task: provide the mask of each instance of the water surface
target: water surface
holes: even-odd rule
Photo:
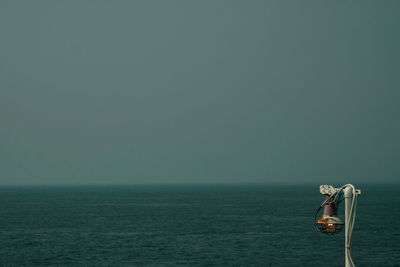
[[[0,264],[10,266],[174,266],[204,266],[208,265],[231,266],[321,266],[329,262],[329,266],[343,266],[344,256],[344,234],[325,236],[315,231],[313,224],[314,212],[323,199],[317,186],[238,186],[94,186],[72,187],[0,187],[1,236],[0,247]],[[358,266],[399,266],[400,258],[400,207],[399,186],[363,186],[363,195],[359,198],[354,236],[354,260]]]

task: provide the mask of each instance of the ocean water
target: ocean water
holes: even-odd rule
[[[334,236],[326,236],[317,232],[313,224],[314,213],[323,199],[319,192],[318,185],[300,186],[139,186],[55,187],[0,187],[0,266],[7,266],[295,266],[344,266],[344,232]],[[363,193],[358,200],[356,224],[353,237],[354,243],[353,253],[356,266],[400,266],[400,201],[399,186],[361,186]],[[343,217],[343,208],[339,212]]]

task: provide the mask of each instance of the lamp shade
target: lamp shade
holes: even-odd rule
[[[327,202],[325,205],[324,212],[323,216],[317,221],[316,225],[318,230],[322,233],[330,235],[336,234],[342,230],[344,224],[342,223],[340,219],[337,215],[337,206],[335,202]]]

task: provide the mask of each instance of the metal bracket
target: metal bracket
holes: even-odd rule
[[[324,195],[328,195],[329,196],[334,194],[339,191],[339,188],[334,188],[333,186],[329,185],[320,185],[320,193]]]
[[[321,194],[330,196],[330,195],[334,194],[340,190],[340,188],[334,188],[333,186],[329,185],[320,185],[320,192]],[[361,191],[360,189],[356,189],[355,191],[356,195],[361,195]]]

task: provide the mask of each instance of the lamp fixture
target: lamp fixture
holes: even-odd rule
[[[323,234],[334,235],[340,232],[344,225],[345,231],[345,267],[354,267],[354,263],[352,259],[352,234],[355,222],[356,206],[356,197],[361,194],[361,190],[357,189],[351,184],[347,184],[339,188],[335,188],[330,185],[320,185],[320,193],[326,196],[325,201],[320,206],[315,214],[314,220],[316,229]],[[345,203],[345,224],[341,221],[337,214],[337,212],[339,205],[344,199]],[[324,207],[324,211],[322,217],[317,220],[317,216],[322,207]]]

